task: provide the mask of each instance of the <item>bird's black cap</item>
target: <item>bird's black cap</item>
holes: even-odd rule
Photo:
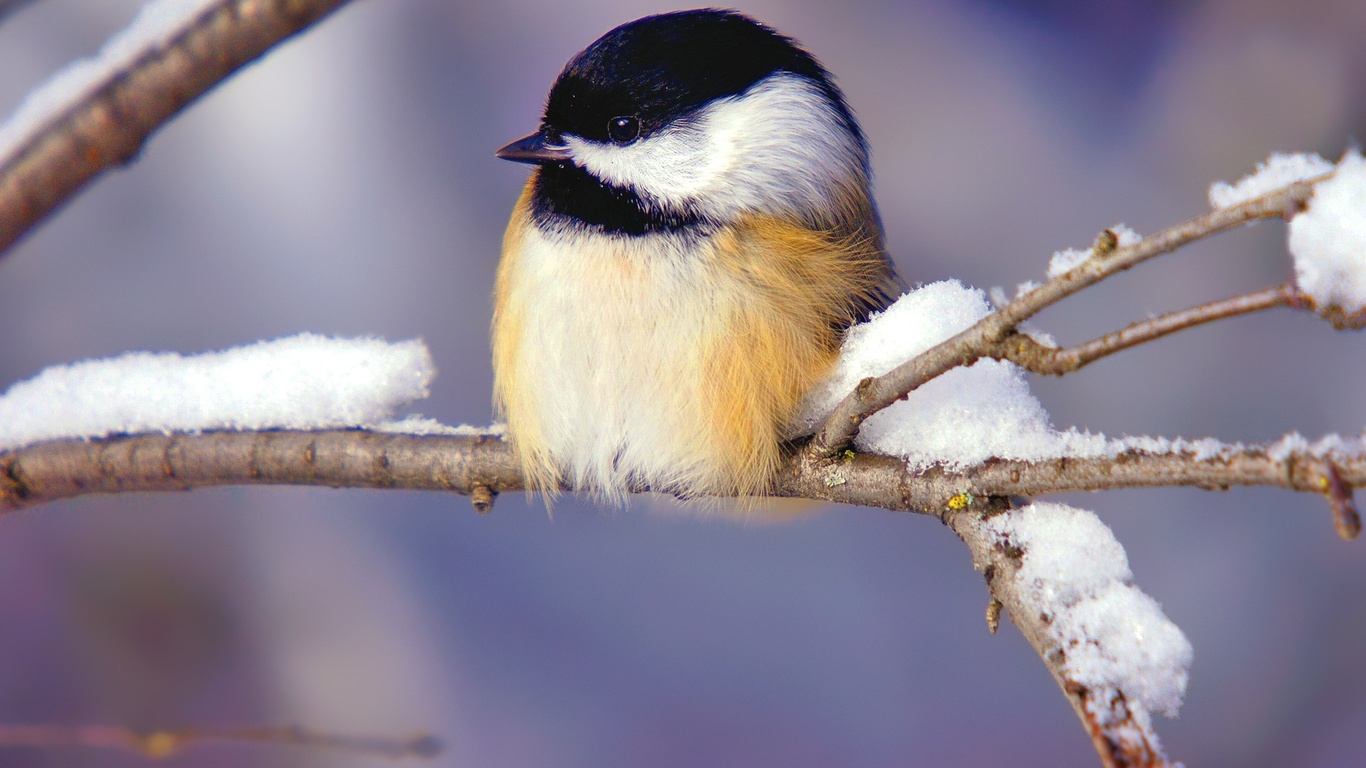
[[[618,26],[571,59],[550,91],[540,130],[497,151],[500,158],[541,165],[535,180],[533,215],[545,225],[568,223],[631,235],[710,224],[699,213],[687,207],[666,209],[647,204],[636,189],[611,185],[573,163],[560,138],[567,133],[592,141],[629,143],[689,117],[716,99],[743,94],[755,84],[777,73],[787,73],[806,79],[827,97],[828,103],[857,143],[863,146],[864,136],[829,74],[818,61],[789,38],[735,10],[700,9],[649,16]],[[613,125],[625,122],[629,139],[611,136]]]
[[[640,136],[645,136],[719,98],[741,94],[762,79],[781,71],[806,77],[829,95],[833,106],[845,117],[852,131],[859,131],[841,96],[821,63],[790,39],[737,11],[700,9],[649,16],[619,26],[597,40],[568,63],[549,94],[542,127],[551,139],[558,133],[571,133],[593,141],[609,141],[609,121],[618,116],[638,117]]]

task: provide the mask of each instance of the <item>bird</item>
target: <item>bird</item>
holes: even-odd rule
[[[538,130],[497,150],[496,157],[534,166],[506,227],[494,290],[492,336],[495,406],[530,489],[552,496],[564,487],[620,503],[630,491],[649,490],[687,499],[728,496],[761,497],[771,492],[802,401],[833,368],[846,329],[888,306],[905,288],[886,250],[884,232],[872,192],[868,142],[843,94],[822,64],[796,41],[737,11],[707,8],[647,16],[614,28],[571,58],[551,87]]]

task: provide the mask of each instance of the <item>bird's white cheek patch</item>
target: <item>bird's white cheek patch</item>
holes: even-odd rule
[[[630,189],[661,209],[692,211],[726,221],[747,211],[762,210],[771,213],[828,212],[842,186],[866,184],[866,154],[825,95],[810,80],[782,73],[765,79],[740,96],[717,100],[686,120],[630,145],[602,144],[567,134],[564,138],[576,163],[606,183]]]
[[[683,205],[689,200],[705,193],[725,166],[724,159],[716,150],[716,143],[693,124],[671,129],[625,146],[603,145],[573,136],[565,136],[564,140],[571,149],[575,162],[600,179],[615,186],[632,188],[667,205]]]

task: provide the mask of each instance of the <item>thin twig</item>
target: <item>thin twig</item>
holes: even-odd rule
[[[397,738],[355,736],[318,732],[297,727],[249,726],[193,727],[140,731],[121,726],[86,725],[82,726],[0,724],[0,747],[28,746],[46,748],[72,746],[133,751],[155,759],[169,757],[191,747],[212,743],[287,745],[329,750],[390,759],[436,757],[442,750],[440,743],[430,735],[418,734]]]
[[[1093,257],[1076,267],[1021,296],[979,322],[880,377],[865,379],[827,417],[808,448],[813,459],[828,459],[846,445],[869,416],[906,397],[914,389],[956,367],[972,365],[1017,328],[1019,324],[1057,302],[1112,275],[1190,243],[1256,220],[1281,217],[1300,209],[1312,195],[1313,184],[1327,176],[1293,184],[1244,203],[1212,211],[1131,244]]]
[[[134,159],[146,139],[159,127],[209,89],[280,42],[331,13],[347,0],[220,0],[171,39],[142,53],[126,70],[113,73],[71,107],[39,128],[8,157],[0,159],[0,254],[98,174]]]
[[[1353,485],[1345,481],[1336,461],[1325,457],[1314,464],[1319,473],[1318,482],[1321,491],[1329,501],[1336,529],[1340,537],[1346,540],[1354,540],[1362,531],[1362,521],[1354,500]]]
[[[1302,306],[1308,308],[1307,297],[1288,283],[1275,288],[1216,301],[1131,324],[1123,329],[1071,347],[1061,349],[1044,346],[1029,336],[1017,333],[1009,335],[983,356],[1008,360],[1031,372],[1047,375],[1064,375],[1075,371],[1096,360],[1195,326],[1283,306]]]

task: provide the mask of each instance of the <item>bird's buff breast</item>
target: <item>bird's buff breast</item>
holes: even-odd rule
[[[533,486],[549,489],[562,482],[617,498],[638,484],[685,495],[762,493],[777,467],[781,432],[801,396],[826,372],[833,357],[829,339],[814,338],[783,315],[782,291],[739,268],[725,237],[687,239],[668,235],[611,238],[584,234],[545,234],[514,219],[504,249],[495,297],[494,350],[496,400]]]

